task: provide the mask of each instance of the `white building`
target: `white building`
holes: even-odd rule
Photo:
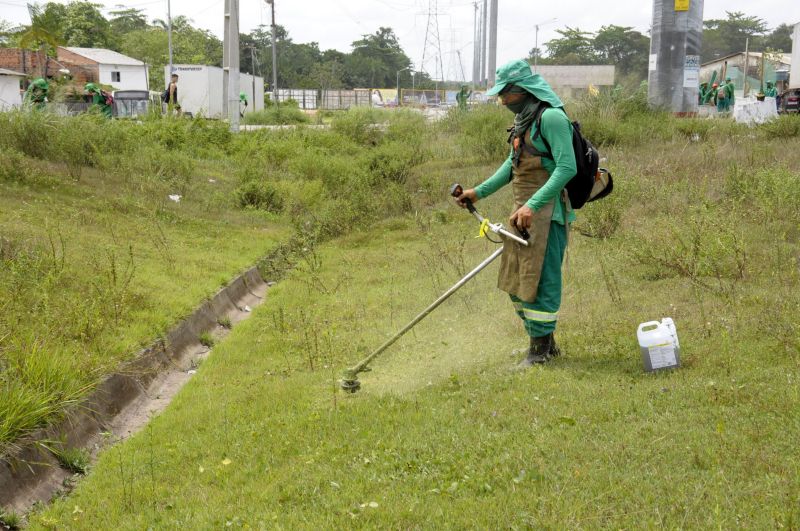
[[[173,64],[173,72],[179,76],[178,83],[178,101],[183,112],[189,112],[195,116],[200,115],[210,118],[224,118],[223,91],[223,68],[203,65]],[[240,91],[247,95],[248,107],[241,106],[241,110],[246,113],[264,109],[264,82],[262,77],[240,73]],[[168,64],[164,69],[165,77],[165,86],[169,84],[170,76]],[[233,96],[238,106],[239,95]]]
[[[116,90],[149,90],[148,66],[143,62],[111,50],[96,48],[58,47],[58,61],[70,70],[76,80],[81,81],[90,81],[111,86]]]
[[[560,97],[573,97],[585,92],[591,87],[597,88],[614,86],[615,66],[611,65],[538,65],[535,72],[542,76]]]
[[[6,69],[0,68],[0,111],[7,111],[21,106],[22,101],[22,97],[20,89],[20,82],[25,76],[25,74]]]

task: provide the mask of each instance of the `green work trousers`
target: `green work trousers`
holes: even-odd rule
[[[522,301],[514,295],[510,296],[519,317],[523,320],[526,331],[530,337],[541,337],[553,333],[556,327],[561,300],[562,286],[562,277],[561,268],[567,245],[567,236],[566,227],[559,223],[551,221],[546,249],[536,297],[532,303]]]

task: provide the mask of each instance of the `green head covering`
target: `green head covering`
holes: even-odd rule
[[[240,101],[246,101],[247,99],[247,94],[243,91],[239,94]]]
[[[520,59],[508,63],[497,68],[496,73],[496,84],[485,94],[488,96],[496,96],[508,85],[515,85],[524,89],[540,100],[548,103],[553,107],[563,107],[563,103],[544,79],[540,75],[532,73],[530,66],[525,60]]]
[[[86,92],[93,93],[100,93],[101,91],[100,87],[95,84],[90,82],[85,84],[84,89]]]
[[[46,90],[49,88],[49,84],[46,80],[42,78],[38,78],[31,82],[31,86],[32,85],[37,88],[41,89]]]
[[[773,82],[771,81],[767,81],[767,87],[771,87],[773,84]]]

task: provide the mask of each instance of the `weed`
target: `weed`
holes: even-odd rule
[[[767,139],[783,140],[800,137],[800,115],[796,114],[784,114],[773,120],[771,120],[758,127]]]
[[[226,329],[230,330],[232,327],[232,323],[230,317],[226,316],[222,316],[217,320],[218,325]]]
[[[1,527],[10,531],[16,531],[22,528],[22,518],[16,513],[12,511],[2,511],[0,514],[0,527]]]
[[[200,344],[208,348],[212,348],[215,344],[215,340],[210,332],[202,332],[199,337],[198,340]]]
[[[58,461],[62,468],[72,473],[77,474],[85,475],[88,469],[90,462],[89,454],[85,449],[79,448],[72,448],[62,447],[58,446],[49,448]]]

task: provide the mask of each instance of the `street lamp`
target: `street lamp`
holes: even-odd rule
[[[537,73],[538,61],[539,50],[538,45],[538,34],[540,26],[541,26],[555,22],[558,18],[554,18],[541,23],[535,24],[535,46],[534,51],[535,49],[534,60],[534,73]]]
[[[410,69],[412,67],[408,66],[410,67],[407,67],[397,71],[396,74],[397,96],[396,95],[397,101],[397,106],[401,105],[400,91],[399,78],[399,73]]]

